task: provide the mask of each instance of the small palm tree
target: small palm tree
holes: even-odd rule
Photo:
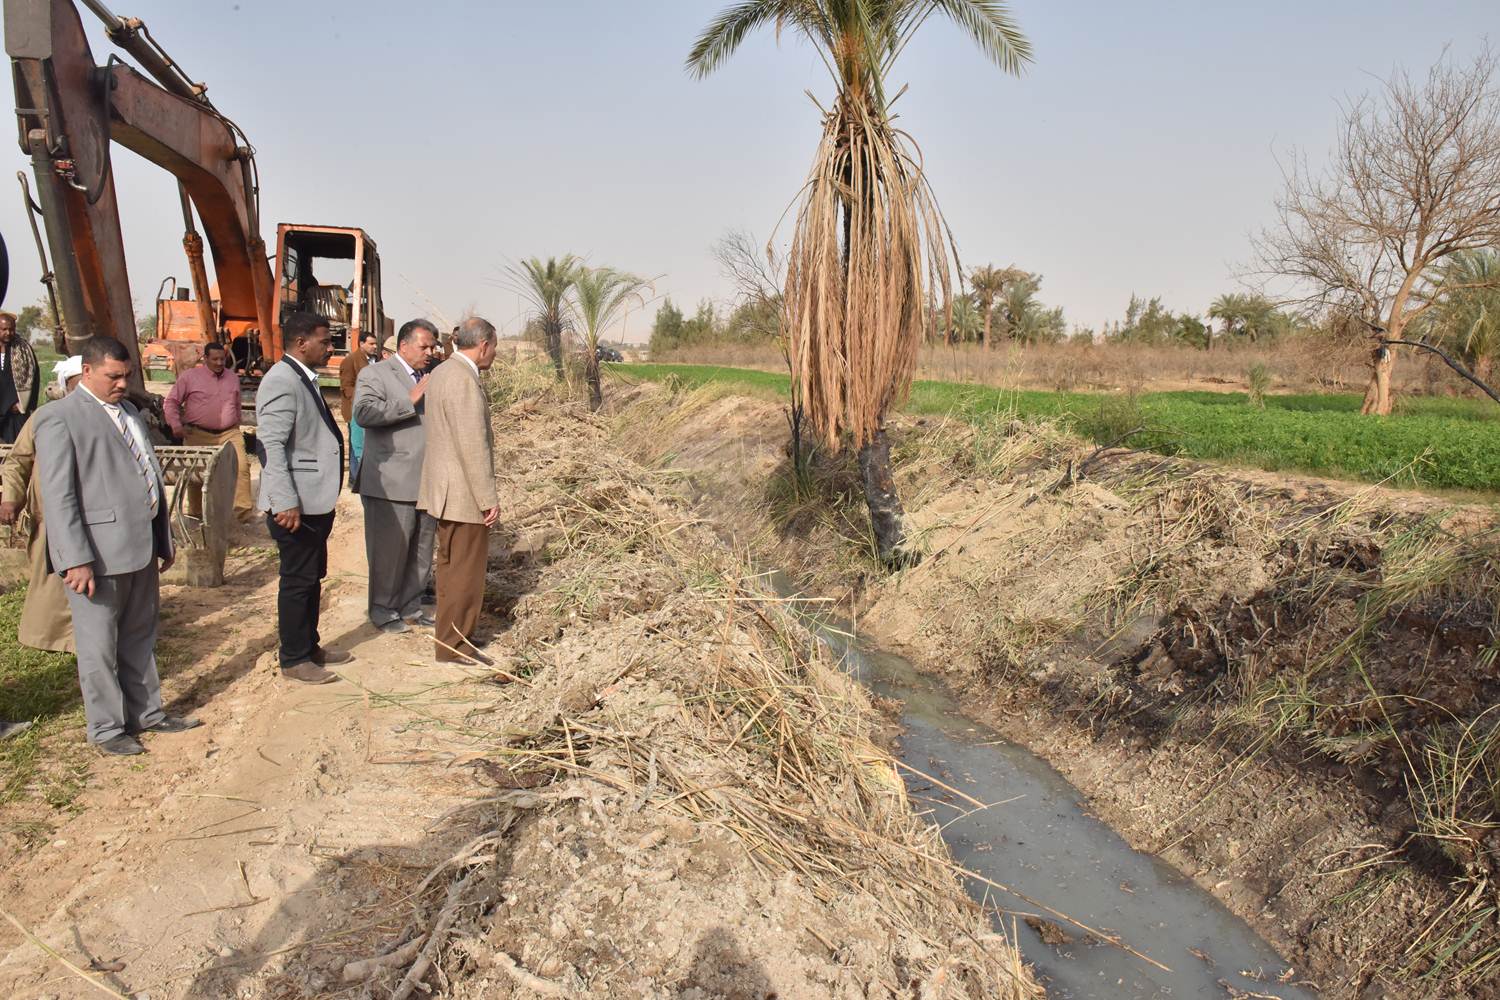
[[[686,60],[689,71],[702,78],[721,66],[755,28],[794,29],[814,43],[838,90],[824,117],[822,137],[800,200],[787,266],[784,306],[793,372],[812,426],[832,451],[849,438],[857,450],[878,556],[889,565],[904,563],[902,509],[896,494],[885,427],[886,411],[908,391],[919,347],[933,327],[934,311],[927,306],[929,276],[940,290],[945,315],[951,298],[949,236],[911,139],[893,125],[885,79],[908,41],[936,13],[956,22],[1002,70],[1019,73],[1031,51],[1003,3],[992,0],[743,0],[724,10],[703,32]]]
[[[1500,349],[1500,250],[1485,249],[1459,252],[1442,264],[1434,292],[1435,303],[1426,333],[1455,350],[1482,381],[1489,381],[1495,355]]]
[[[975,301],[976,296],[972,293],[955,298],[952,304],[951,319],[945,326],[945,343],[965,343],[979,340],[982,334],[982,327],[980,310]]]
[[[544,344],[559,379],[563,378],[562,342],[567,318],[566,302],[569,293],[583,268],[582,261],[571,253],[560,257],[549,257],[544,261],[536,257],[526,259],[510,267],[508,285],[528,299],[536,311],[534,318],[540,325]]]
[[[620,319],[632,306],[644,307],[646,303],[644,291],[650,287],[650,282],[634,275],[606,267],[593,268],[579,267],[573,279],[568,307],[582,334],[586,379],[589,389],[591,410],[598,410],[602,404],[602,391],[598,353],[601,333]]]

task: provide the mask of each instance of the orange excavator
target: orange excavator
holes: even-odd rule
[[[360,228],[281,224],[272,259],[262,237],[255,150],[241,129],[210,102],[204,84],[193,81],[156,41],[141,20],[116,16],[99,0],[80,0],[103,24],[107,38],[137,61],[144,73],[112,56],[104,66],[96,65],[78,11],[71,0],[4,0],[5,43],[12,62],[21,149],[31,159],[37,198],[25,200],[43,219],[53,268],[42,268],[62,312],[57,320],[73,353],[92,337],[107,336],[125,343],[134,361],[130,395],[150,406],[126,266],[111,160],[111,143],[117,143],[168,171],[178,182],[192,299],[182,291],[158,302],[157,330],[145,353],[170,356],[174,369],[191,365],[205,342],[227,343],[252,395],[256,373],[282,356],[281,321],[292,312],[309,309],[327,317],[334,335],[335,355],[321,376],[336,381],[337,363],[367,329],[384,339],[392,326],[383,313],[378,252],[374,241]],[[204,243],[212,258],[216,285],[209,285]]]
[[[114,142],[166,170],[178,183],[192,296],[158,301],[158,329],[144,351],[170,355],[172,368],[189,366],[207,342],[226,343],[242,373],[242,421],[252,423],[257,373],[282,356],[281,319],[299,310],[325,315],[335,338],[336,354],[321,376],[336,385],[337,362],[367,329],[385,339],[391,330],[382,307],[378,251],[361,228],[278,225],[274,259],[261,236],[259,181],[253,147],[241,129],[210,102],[203,84],[194,82],[137,19],[116,17],[100,0],[80,0],[103,23],[107,38],[135,60],[141,71],[112,56],[104,66],[96,65],[73,0],[4,0],[4,42],[12,63],[21,150],[31,159],[36,199],[21,180],[27,209],[44,220],[45,242],[34,229],[60,346],[75,354],[93,337],[110,337],[124,343],[133,360],[129,395],[162,425],[159,397],[147,392],[110,158]],[[172,527],[186,553],[187,582],[212,586],[222,582],[234,491],[234,449],[227,443],[217,448],[161,447],[156,450],[172,487]],[[191,516],[183,509],[184,485],[198,485],[203,492],[203,516]],[[209,283],[204,245],[213,259],[216,288]]]

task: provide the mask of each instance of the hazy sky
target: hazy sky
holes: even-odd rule
[[[502,268],[517,257],[569,252],[659,278],[657,288],[684,306],[731,294],[708,250],[727,229],[744,227],[765,240],[800,187],[819,135],[818,113],[805,90],[826,101],[831,84],[815,54],[802,41],[759,33],[708,81],[690,79],[681,64],[697,33],[729,0],[462,3],[455,0],[108,0],[118,14],[138,16],[258,147],[266,237],[278,221],[364,226],[378,242],[384,263],[386,310],[398,323],[438,307],[450,319],[473,308],[512,332],[520,325],[517,296],[503,287]],[[1162,296],[1172,308],[1201,312],[1247,259],[1246,234],[1266,222],[1280,181],[1275,155],[1300,145],[1320,158],[1334,132],[1338,98],[1366,91],[1398,64],[1424,70],[1447,45],[1467,59],[1500,23],[1494,0],[1433,0],[1418,7],[1386,0],[1268,0],[1264,3],[1017,0],[1012,6],[1035,47],[1036,61],[1021,79],[1003,75],[949,26],[934,19],[896,68],[901,124],[918,142],[965,264],[1015,264],[1043,274],[1042,300],[1064,306],[1069,323],[1096,326],[1121,314],[1131,292]],[[176,185],[169,176],[116,146],[115,166],[134,297],[145,312],[163,275],[186,277]],[[12,256],[11,309],[41,294],[30,237],[15,193],[0,197],[0,222]],[[112,50],[85,11],[101,64]],[[649,315],[627,320],[631,340],[646,336]],[[15,170],[29,165],[13,143],[8,157]]]

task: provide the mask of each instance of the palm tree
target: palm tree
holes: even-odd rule
[[[988,326],[987,315],[982,325],[980,311],[975,301],[976,295],[972,294],[960,296],[952,301],[951,318],[945,327],[945,343],[964,343],[977,340],[983,335],[981,326]]]
[[[1422,331],[1455,350],[1481,381],[1489,382],[1495,354],[1500,348],[1500,250],[1485,249],[1459,252],[1440,265],[1434,294],[1438,302],[1429,314],[1428,330]]]
[[[888,408],[908,392],[918,350],[933,323],[925,283],[930,275],[941,290],[945,314],[951,298],[948,234],[912,141],[893,125],[885,79],[908,41],[932,15],[941,14],[958,24],[1001,69],[1015,73],[1030,59],[1030,46],[999,0],[743,0],[724,10],[701,34],[687,59],[688,70],[700,78],[722,66],[753,29],[796,30],[813,42],[838,90],[824,117],[822,135],[799,205],[787,266],[784,304],[793,371],[814,429],[832,451],[848,437],[857,450],[878,556],[891,566],[904,562],[902,512],[891,471],[885,419]]]
[[[995,299],[1005,291],[1005,273],[989,264],[975,268],[970,274],[970,286],[977,300],[983,320],[982,345],[987,349],[991,346],[992,311]]]
[[[1263,338],[1269,338],[1285,331],[1290,325],[1289,318],[1271,300],[1260,294],[1225,293],[1215,299],[1208,311],[1208,317],[1222,323],[1224,335],[1245,336],[1252,344]]]
[[[646,279],[607,267],[592,268],[580,267],[574,276],[568,308],[582,332],[587,384],[589,388],[591,410],[598,410],[603,403],[598,353],[600,333],[615,323],[633,304],[644,308],[645,298],[642,291],[651,285]]]
[[[562,343],[566,319],[566,300],[583,267],[581,260],[571,253],[560,257],[549,257],[544,261],[536,257],[528,258],[509,268],[510,280],[508,284],[529,300],[536,311],[534,318],[540,324],[546,349],[560,380],[563,376]]]

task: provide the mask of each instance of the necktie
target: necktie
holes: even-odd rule
[[[110,415],[115,419],[116,425],[136,462],[145,481],[147,504],[153,518],[158,513],[159,499],[156,478],[150,463],[142,451],[122,411],[116,406],[110,410]]]
[[[421,373],[414,369],[411,370],[411,375],[414,383],[420,382],[421,378]]]

